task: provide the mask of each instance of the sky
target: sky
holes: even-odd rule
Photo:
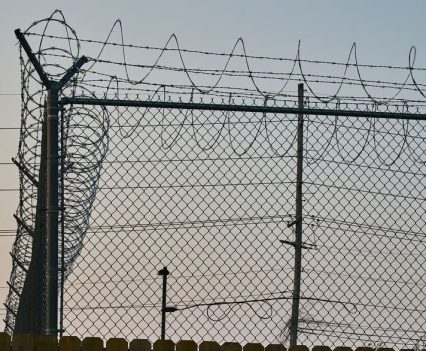
[[[344,61],[353,42],[357,42],[360,63],[399,65],[407,65],[409,48],[414,44],[417,48],[417,64],[426,67],[426,42],[424,38],[424,16],[426,12],[426,2],[422,0],[367,0],[347,1],[343,0],[255,1],[251,0],[179,1],[133,1],[129,0],[113,1],[54,1],[50,0],[28,1],[12,1],[0,0],[1,8],[0,35],[0,128],[19,127],[20,113],[20,80],[17,41],[12,30],[19,28],[24,29],[34,21],[48,16],[56,9],[61,9],[72,27],[83,37],[103,40],[116,19],[120,18],[123,23],[126,41],[137,44],[161,46],[173,32],[177,35],[183,47],[202,50],[229,51],[238,37],[244,37],[248,54],[289,57],[294,57],[298,40],[302,40],[304,58]],[[0,189],[15,189],[18,185],[17,168],[13,165],[7,164],[16,154],[18,146],[18,131],[13,129],[0,129]],[[0,195],[0,230],[15,229],[16,225],[12,216],[17,206],[18,192],[1,190]],[[9,253],[14,237],[0,236],[0,300],[4,302],[7,291],[6,284],[10,274],[11,260]],[[0,316],[3,320],[4,309],[0,309]]]

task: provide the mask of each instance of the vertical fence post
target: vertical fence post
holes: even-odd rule
[[[57,84],[52,84],[48,90],[47,101],[47,168],[46,166],[47,186],[46,221],[47,231],[47,258],[46,303],[46,317],[47,335],[57,335],[58,323],[57,325],[58,307],[58,140],[58,128],[59,90]]]
[[[303,111],[304,87],[302,82],[298,86],[298,105],[299,109],[297,125],[297,158],[296,203],[296,219],[295,223],[296,227],[295,246],[294,282],[292,302],[292,310],[290,326],[290,346],[296,345],[297,343],[300,295],[301,275],[302,253],[302,219],[303,221],[302,214],[303,210],[302,203],[303,163]]]
[[[65,217],[64,188],[65,157],[65,143],[64,139],[65,135],[64,130],[64,107],[61,105],[60,126],[60,167],[60,207],[61,221],[60,219],[61,227],[61,265],[60,263],[61,271],[60,270],[61,278],[60,295],[59,318],[59,333],[62,338],[64,331],[64,318],[63,314],[64,310],[64,294],[65,266],[65,246],[64,237],[65,225],[64,221]]]
[[[58,330],[58,272],[59,268],[58,251],[59,244],[58,239],[58,218],[59,214],[58,201],[59,176],[58,172],[59,156],[58,150],[59,134],[59,93],[78,70],[88,59],[84,56],[77,60],[65,73],[62,78],[58,81],[51,80],[32,51],[30,46],[21,31],[17,29],[15,34],[39,76],[43,84],[47,89],[46,120],[46,142],[47,146],[46,157],[46,205],[45,209],[46,229],[46,307],[45,315],[46,329],[46,335],[57,336]]]

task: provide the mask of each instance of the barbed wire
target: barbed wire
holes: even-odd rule
[[[84,71],[83,76],[92,69],[99,62],[124,65],[125,71],[125,77],[130,84],[142,84],[155,69],[165,69],[159,63],[165,52],[173,50],[177,52],[181,63],[181,67],[171,67],[167,69],[177,69],[183,71],[194,89],[199,92],[205,94],[211,93],[218,85],[223,76],[233,73],[228,71],[230,60],[234,57],[244,58],[246,71],[239,71],[250,79],[256,91],[262,98],[266,96],[256,83],[254,72],[250,67],[249,59],[263,59],[292,62],[293,66],[289,73],[285,73],[288,77],[284,81],[282,88],[272,94],[266,94],[271,98],[282,93],[294,73],[295,67],[299,67],[300,75],[310,92],[320,101],[332,101],[336,99],[345,81],[350,79],[346,77],[349,67],[355,67],[357,80],[367,97],[376,104],[385,104],[394,100],[409,83],[424,98],[424,94],[421,87],[425,85],[418,84],[414,76],[413,71],[426,69],[414,67],[416,56],[416,50],[414,46],[410,49],[407,66],[376,65],[362,64],[358,62],[357,50],[355,42],[351,47],[346,62],[325,61],[317,60],[306,60],[301,58],[301,47],[299,42],[296,55],[294,59],[257,56],[248,55],[243,38],[238,38],[229,54],[213,52],[181,49],[176,35],[172,34],[162,48],[124,44],[123,26],[120,20],[115,21],[104,41],[99,41],[87,39],[79,39],[73,30],[72,35],[68,35],[68,27],[62,13],[58,12],[60,18],[54,20],[67,27],[67,36],[49,35],[44,30],[42,34],[26,30],[25,35],[38,36],[42,39],[46,38],[69,41],[75,41],[80,49],[80,42],[95,43],[101,44],[98,54],[91,58],[92,64]],[[397,70],[406,70],[407,74],[402,83],[392,82],[397,90],[392,97],[385,99],[379,99],[373,96],[368,90],[368,81],[364,80],[361,74],[360,68],[379,68]],[[336,66],[345,66],[342,76],[329,76],[340,79],[340,82],[332,82],[338,86],[335,92],[326,100],[318,95],[311,86],[312,82],[307,79],[310,75],[306,73],[302,67],[302,63],[326,64]],[[188,53],[227,57],[222,69],[213,71],[219,76],[215,83],[211,84],[209,88],[202,88],[196,84],[191,75],[192,73],[203,72],[207,74],[207,70],[189,69],[182,56],[183,52]],[[139,79],[131,79],[128,68],[134,66],[127,61],[125,47],[161,51],[152,65],[135,65],[136,67],[147,68],[148,72]],[[121,47],[122,61],[118,62],[100,59],[105,49],[109,45]],[[121,43],[110,42],[110,38],[116,29],[119,33]],[[31,28],[46,21],[42,20],[33,23]],[[241,47],[242,54],[236,54],[237,47]],[[177,48],[168,47],[173,43]],[[268,75],[276,73],[268,72]],[[411,77],[411,83],[407,82]],[[274,77],[267,77],[273,80]]]
[[[209,51],[195,50],[180,48],[181,49],[175,48],[161,47],[137,45],[133,44],[125,44],[117,42],[103,41],[93,39],[81,38],[76,39],[63,36],[45,34],[43,35],[39,33],[29,31],[25,31],[24,34],[31,36],[43,36],[50,39],[69,40],[77,40],[81,43],[99,44],[104,45],[151,50],[160,51],[179,51],[187,53],[191,53],[207,55],[222,56],[230,56],[243,58],[267,60],[278,61],[283,61],[294,62],[294,58],[249,55],[230,53]],[[336,61],[315,60],[301,59],[301,62],[319,64],[323,64],[343,66],[355,66],[355,63],[340,62]],[[410,69],[410,66],[403,66],[368,64],[358,64],[359,67],[372,68],[380,68],[402,70]],[[412,70],[426,70],[426,68],[418,67],[413,67]]]

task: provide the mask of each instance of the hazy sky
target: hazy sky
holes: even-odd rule
[[[132,1],[128,0],[112,1],[55,1],[49,0],[27,1],[1,1],[0,41],[0,101],[1,105],[0,128],[19,126],[20,110],[19,94],[20,88],[18,49],[13,31],[16,27],[24,29],[34,21],[48,16],[56,9],[61,9],[69,22],[81,37],[103,40],[115,20],[120,17],[124,26],[126,42],[143,45],[162,45],[172,32],[177,34],[182,47],[202,50],[229,51],[238,36],[244,37],[248,54],[290,57],[294,57],[298,39],[302,40],[304,58],[344,61],[353,42],[357,42],[360,63],[407,65],[409,47],[415,44],[417,48],[417,65],[426,67],[426,41],[424,37],[424,19],[426,12],[426,2],[422,0],[386,0],[374,1],[368,0],[346,1],[342,0],[254,1],[250,0],[180,1]],[[18,188],[17,167],[5,163],[15,156],[18,145],[18,131],[0,129],[0,188]],[[17,205],[18,195],[16,191],[0,191],[0,229],[15,229],[15,223],[12,216]],[[3,303],[7,291],[6,282],[9,277],[11,260],[8,254],[13,241],[12,237],[0,236],[0,299]],[[0,309],[0,317],[4,319],[4,309]]]

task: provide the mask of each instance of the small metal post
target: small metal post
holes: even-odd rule
[[[165,340],[165,336],[166,318],[166,308],[167,300],[166,302],[167,295],[166,297],[167,283],[167,277],[169,274],[169,270],[168,272],[167,267],[165,267],[159,271],[158,274],[163,276],[162,289],[162,300],[161,321],[161,340]]]
[[[299,314],[299,310],[301,277],[302,255],[302,234],[303,236],[302,227],[302,214],[303,210],[302,203],[303,165],[303,111],[304,87],[301,82],[298,86],[298,105],[300,112],[298,113],[297,140],[297,158],[296,203],[296,218],[295,223],[296,227],[295,246],[294,284],[292,302],[292,312],[290,326],[290,346],[293,346],[297,344]]]

